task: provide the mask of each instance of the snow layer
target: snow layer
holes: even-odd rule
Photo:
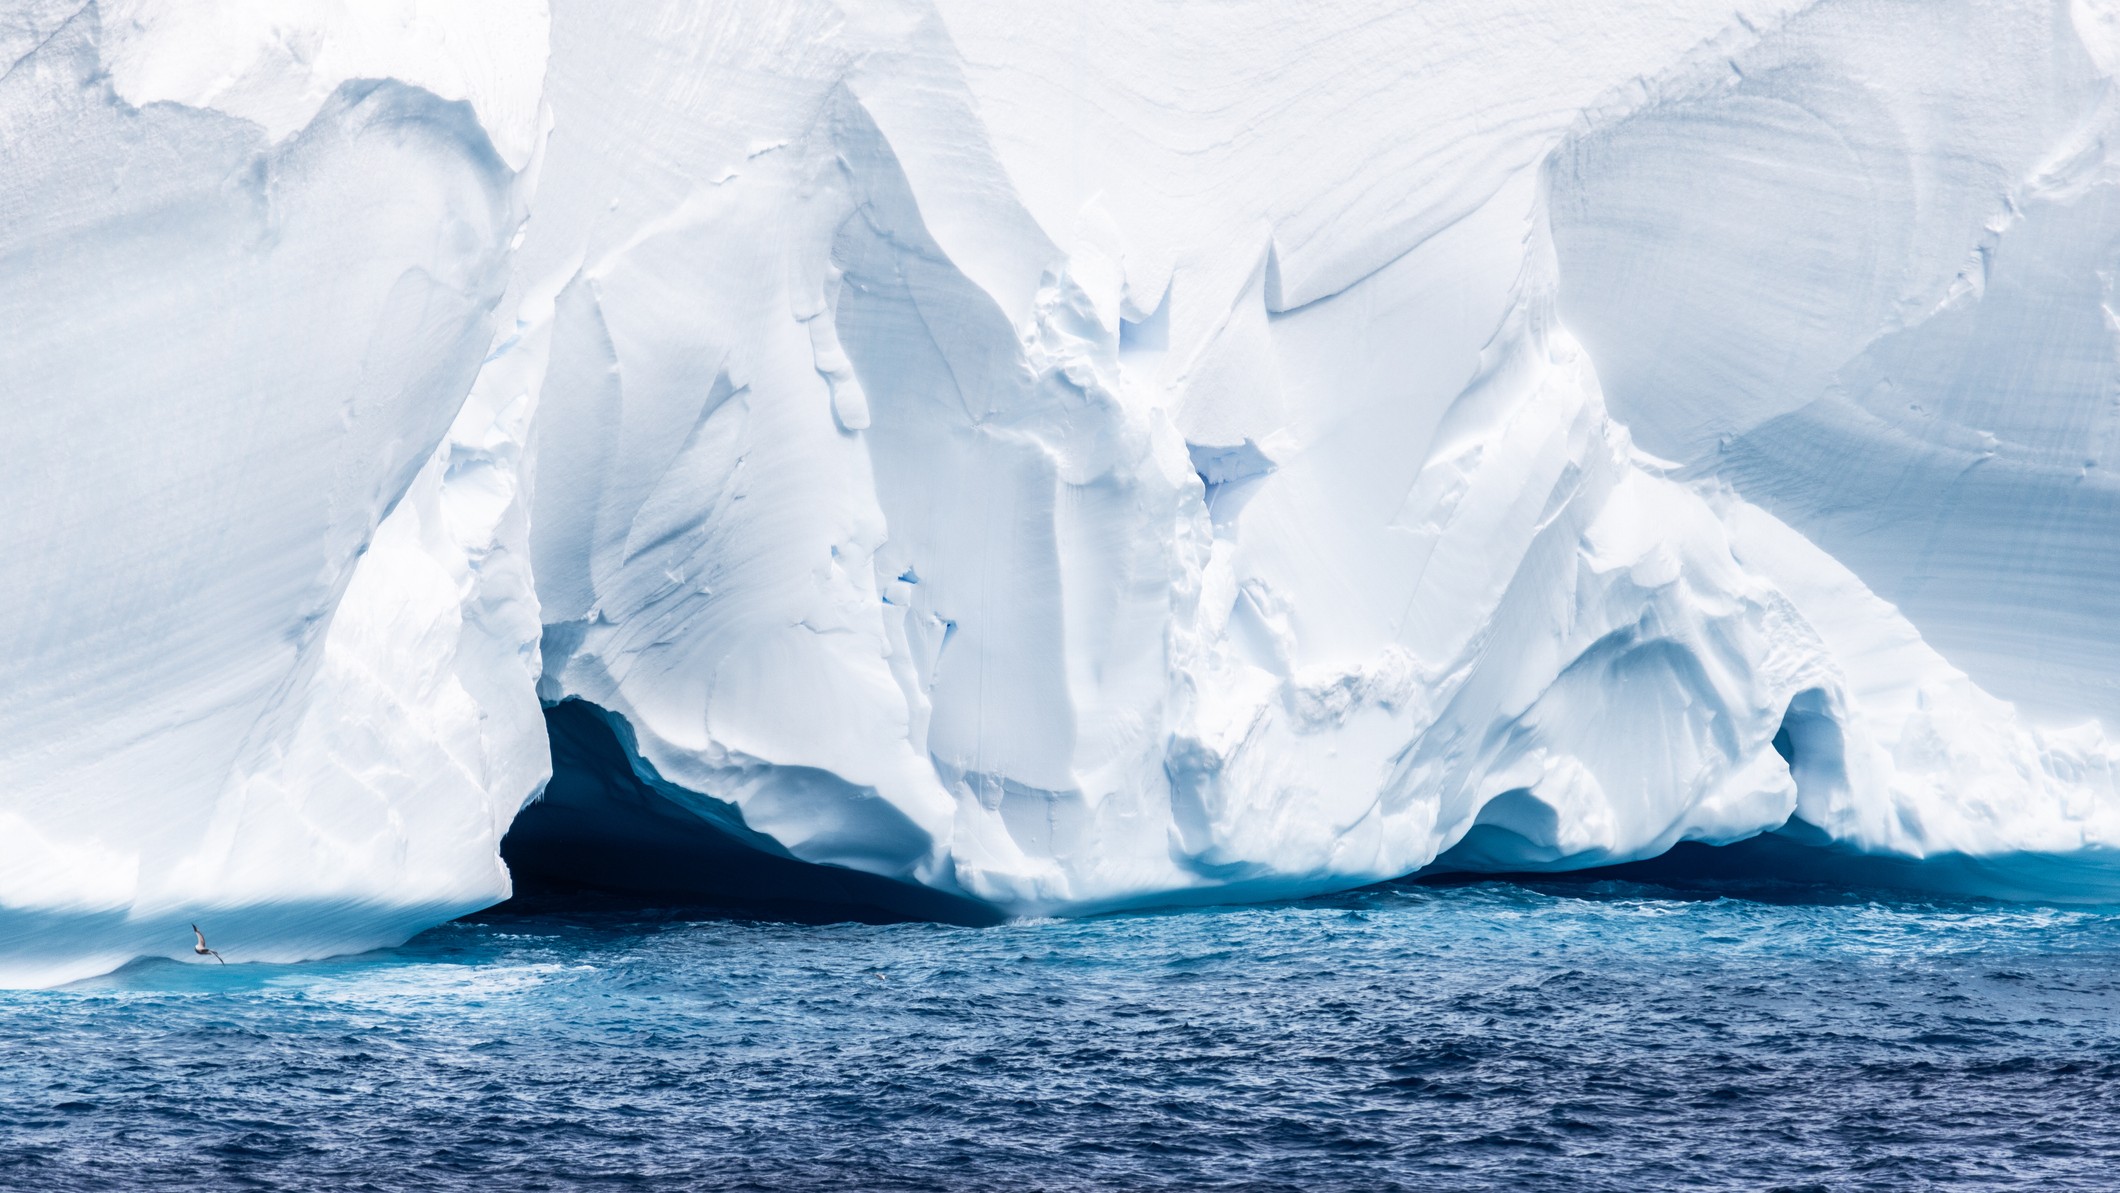
[[[134,0],[79,11],[38,2],[0,23],[0,135],[21,167],[0,178],[3,457],[24,513],[6,524],[0,631],[0,981],[50,981],[185,945],[171,926],[206,919],[232,955],[264,959],[379,943],[505,894],[496,838],[550,772],[537,703],[600,708],[651,790],[739,841],[1027,915],[1324,891],[1424,868],[1583,867],[1773,831],[1804,844],[1895,858],[2092,856],[2120,845],[2115,636],[2116,230],[2112,142],[2120,12],[2106,3],[1349,3],[1335,6],[939,3],[190,5]]]

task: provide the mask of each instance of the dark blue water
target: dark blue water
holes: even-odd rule
[[[1791,888],[1726,898],[1618,881],[1391,886],[1293,904],[984,928],[758,922],[634,906],[517,908],[438,928],[398,950],[296,967],[147,964],[60,992],[0,994],[0,1186],[16,1189],[1166,1189],[2120,1189],[2120,914]]]

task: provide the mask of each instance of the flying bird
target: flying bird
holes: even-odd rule
[[[194,950],[195,954],[213,956],[216,960],[225,965],[225,959],[215,950],[209,947],[197,925],[193,923],[191,927],[196,939]]]

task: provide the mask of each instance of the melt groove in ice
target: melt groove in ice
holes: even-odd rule
[[[1494,3],[1186,7],[778,1],[756,5],[321,0],[273,7],[28,0],[0,18],[0,468],[12,484],[0,559],[0,982],[47,984],[185,947],[193,918],[265,961],[373,946],[506,897],[498,839],[552,773],[540,706],[576,699],[602,710],[656,792],[765,850],[900,880],[1018,916],[1320,892],[1421,870],[1584,867],[1772,832],[1846,855],[1989,860],[2002,893],[2110,899],[2107,870],[2039,869],[2120,846],[2120,563],[2120,319],[2111,288],[2120,256],[2120,7],[2110,2]]]

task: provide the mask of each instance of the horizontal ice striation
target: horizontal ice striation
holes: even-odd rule
[[[177,953],[193,920],[232,958],[288,958],[385,943],[506,894],[496,845],[515,809],[543,783],[544,746],[532,684],[538,624],[523,555],[503,546],[525,532],[512,477],[534,387],[467,397],[493,336],[524,196],[468,105],[388,78],[329,80],[309,115],[283,137],[210,104],[124,94],[111,46],[140,31],[87,7],[30,6],[8,27],[0,99],[0,321],[0,472],[10,487],[0,557],[0,982],[49,982],[107,969],[141,953]],[[154,46],[131,44],[133,66],[149,65]]]
[[[507,892],[495,841],[559,756],[549,804],[522,821],[539,872],[599,881],[748,882],[781,899],[828,866],[832,891],[966,919],[1311,893],[1421,870],[1588,867],[1766,834],[1809,855],[1919,861],[1965,890],[2108,899],[2120,818],[2114,714],[2115,209],[2110,198],[2120,15],[2103,3],[1446,4],[1174,9],[1115,0],[1079,4],[435,5],[408,2],[259,17],[140,3],[78,13],[38,4],[1,26],[0,130],[25,164],[0,181],[5,294],[8,476],[33,478],[8,526],[0,735],[0,977],[41,982],[188,944],[170,925],[208,918],[231,955],[285,957],[384,941]]]
[[[2111,72],[2120,62],[2113,5],[1894,4],[1817,6],[1761,44],[1668,77],[1641,109],[1586,129],[1556,157],[1553,193],[1563,318],[1592,349],[1613,408],[1646,448],[1684,464],[1687,477],[1715,476],[1834,554],[1987,689],[2048,720],[2120,717],[2120,565],[2112,546],[2120,526],[2120,349],[2111,288],[2120,256],[2120,183],[2106,150],[2116,124]]]

